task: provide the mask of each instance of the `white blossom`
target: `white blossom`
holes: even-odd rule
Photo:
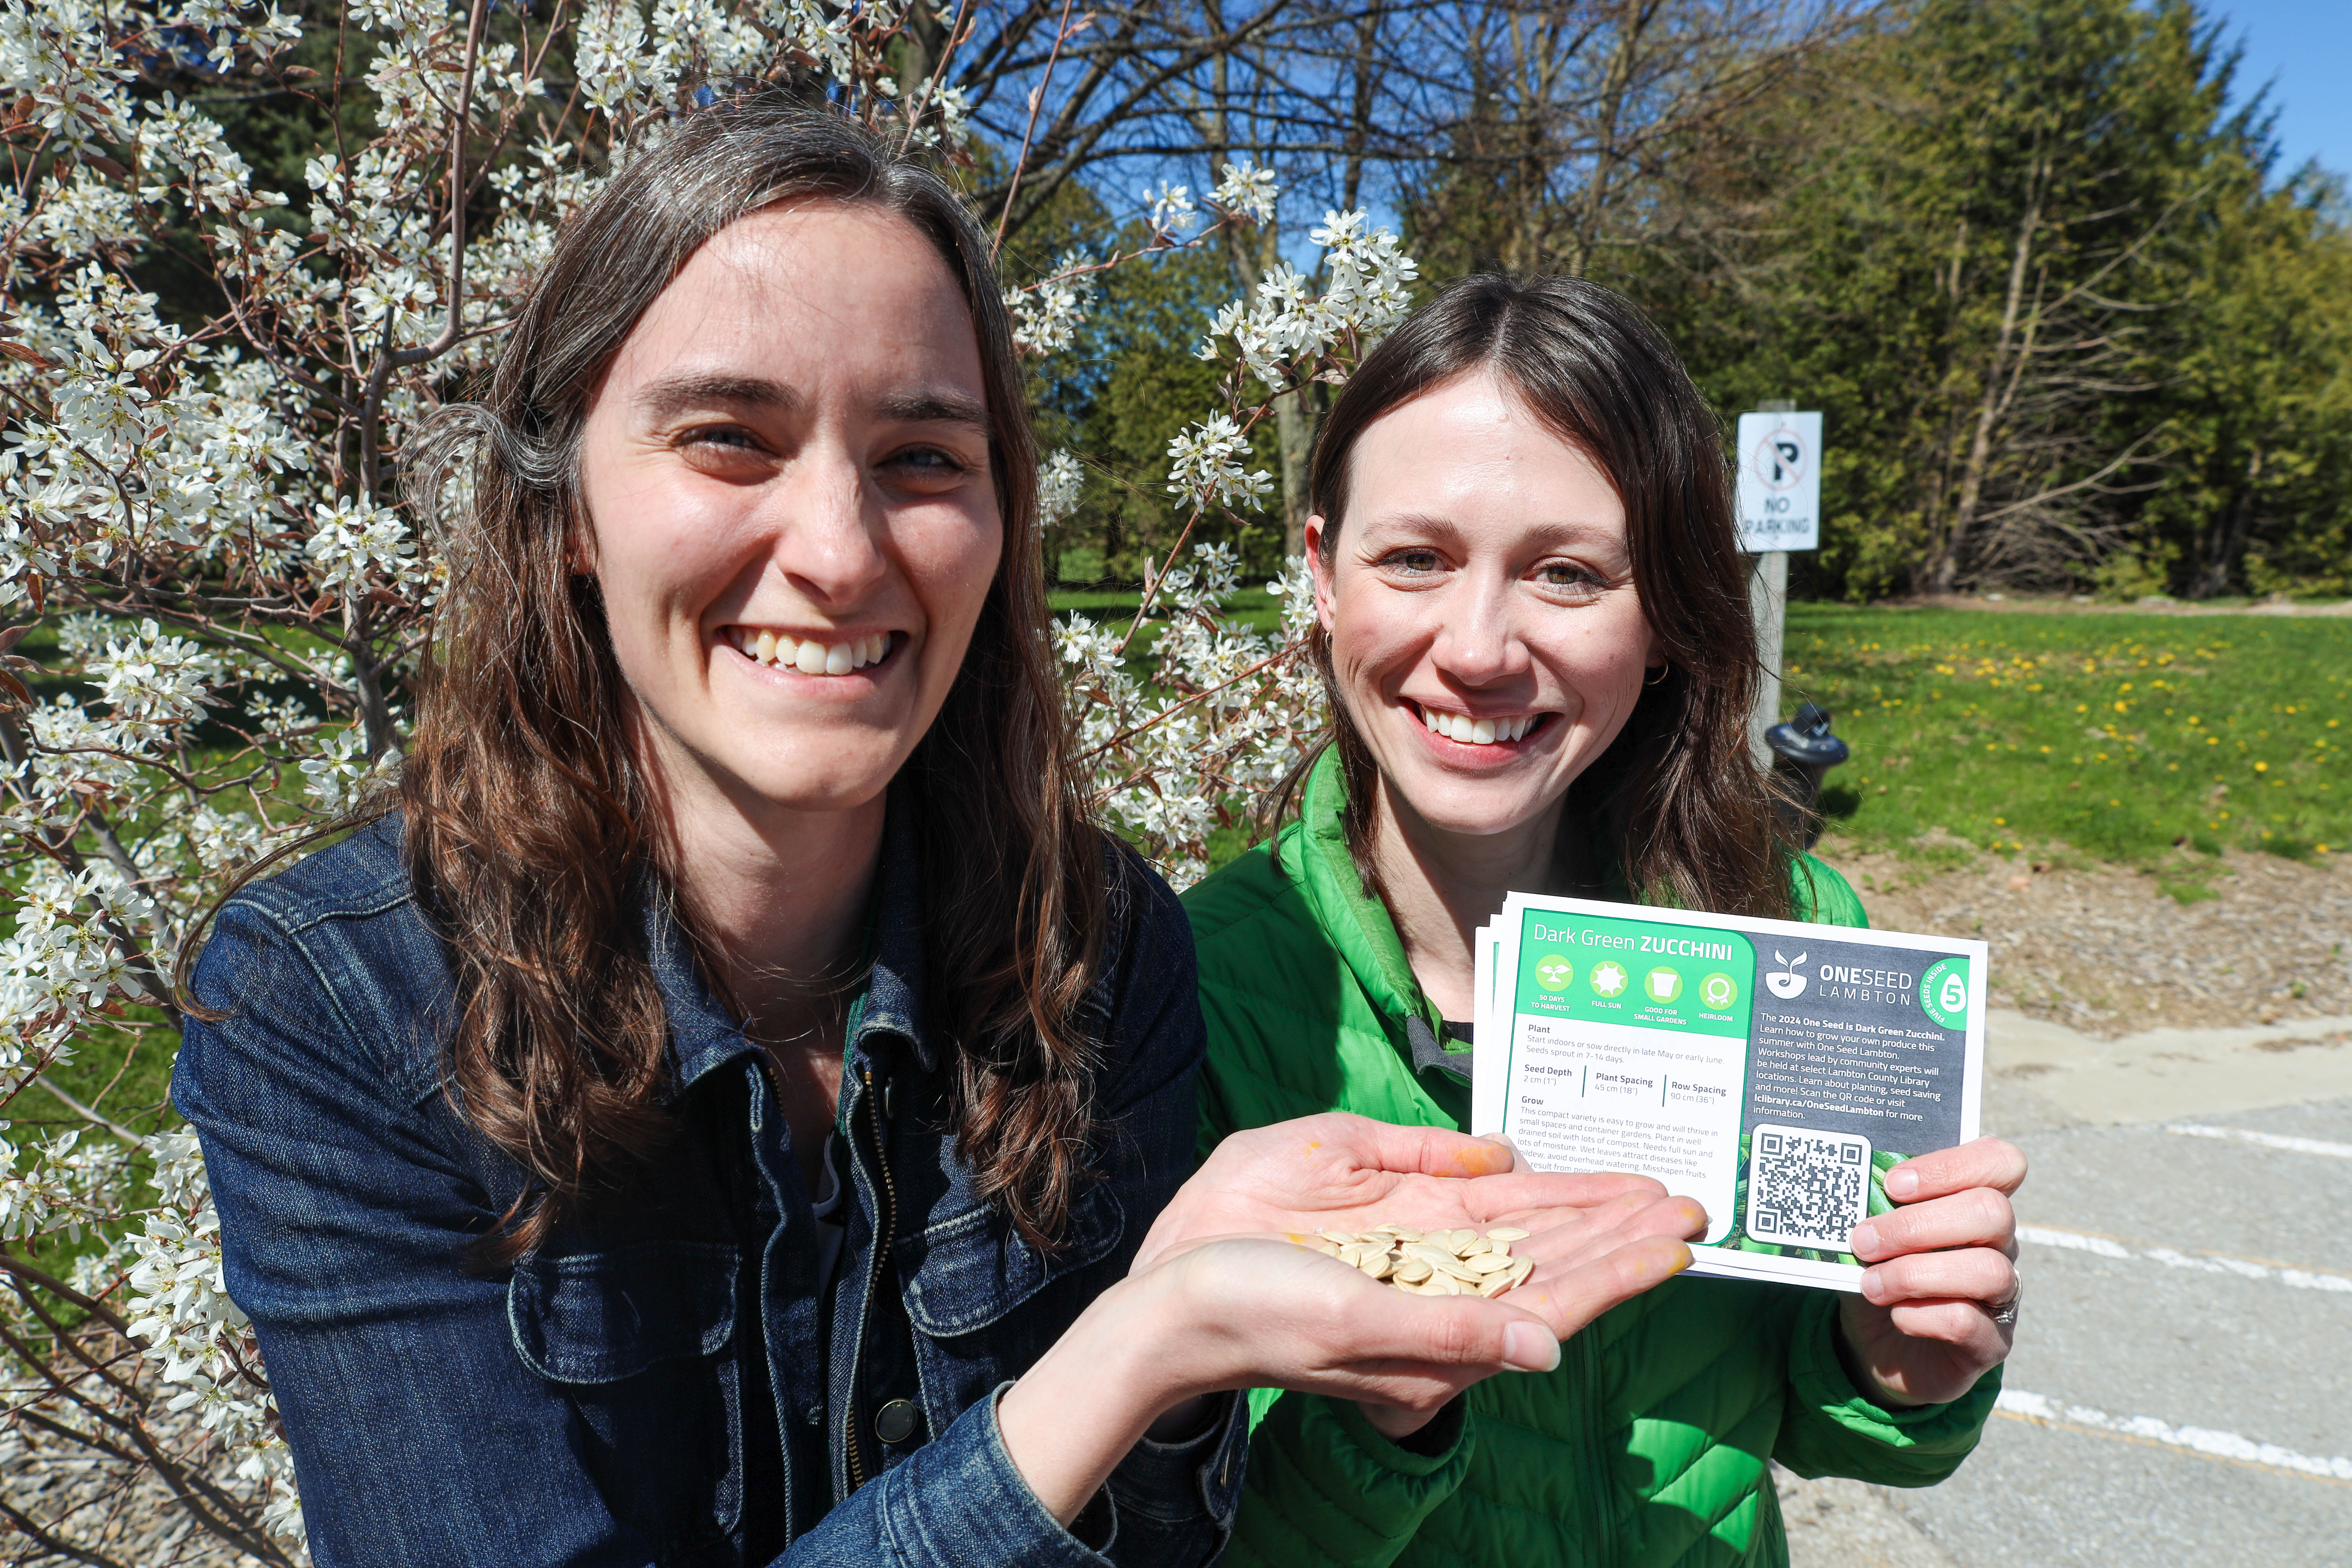
[[[1199,216],[1188,186],[1170,184],[1163,179],[1156,190],[1147,187],[1142,194],[1148,213],[1147,221],[1155,237],[1164,239],[1189,234],[1199,223]]]
[[[1093,290],[1090,259],[1081,252],[1070,251],[1059,258],[1048,276],[1035,284],[1006,293],[1005,301],[1013,319],[1014,342],[1023,351],[1045,357],[1069,349],[1086,319]]]
[[[1272,475],[1265,468],[1248,472],[1237,459],[1254,449],[1230,416],[1222,413],[1191,426],[1172,439],[1167,452],[1171,460],[1167,492],[1183,498],[1195,512],[1213,506],[1255,506],[1272,490]]]
[[[1274,172],[1244,162],[1238,164],[1228,163],[1223,166],[1221,180],[1209,197],[1213,205],[1260,225],[1273,220],[1280,192]]]
[[[389,776],[397,760],[388,752],[370,762],[366,754],[366,737],[357,725],[346,729],[299,763],[306,794],[328,815],[340,815],[359,802],[378,783]]]
[[[425,580],[424,565],[417,557],[409,529],[396,511],[359,498],[341,496],[331,505],[320,503],[313,508],[314,529],[305,551],[322,588],[331,592],[363,591],[375,581],[409,588]]]
[[[1044,528],[1073,515],[1081,501],[1085,473],[1077,458],[1066,449],[1056,449],[1040,468],[1037,489],[1038,527]]]
[[[1237,357],[1267,389],[1279,394],[1294,385],[1301,366],[1344,342],[1359,353],[1370,350],[1411,309],[1407,286],[1419,273],[1391,231],[1370,226],[1366,213],[1328,211],[1309,237],[1325,248],[1321,269],[1329,280],[1318,293],[1307,276],[1283,263],[1266,270],[1253,296],[1232,301],[1216,312],[1209,333],[1196,353],[1212,363],[1225,355],[1219,340],[1229,341]]]

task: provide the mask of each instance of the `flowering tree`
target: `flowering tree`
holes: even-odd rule
[[[961,92],[943,84],[963,5],[914,12],[901,0],[541,0],[546,15],[487,0],[351,0],[336,21],[335,70],[314,91],[336,136],[309,161],[302,191],[265,190],[219,122],[170,89],[172,80],[308,76],[287,63],[305,25],[268,0],[1,0],[0,393],[6,416],[0,474],[0,854],[15,917],[0,967],[0,1516],[39,1553],[94,1563],[303,1560],[301,1512],[257,1346],[224,1286],[215,1216],[195,1140],[154,1108],[107,1105],[131,1062],[169,1059],[182,1018],[172,976],[179,947],[240,869],[341,816],[395,773],[406,715],[404,693],[443,574],[434,541],[397,503],[400,456],[416,425],[484,366],[555,229],[634,143],[723,96],[711,82],[780,78],[978,166]],[[1228,614],[1235,558],[1192,537],[1202,521],[1254,509],[1271,482],[1244,460],[1276,400],[1345,371],[1402,313],[1412,264],[1359,213],[1332,213],[1313,237],[1324,258],[1313,275],[1277,267],[1213,321],[1199,353],[1226,368],[1219,402],[1172,445],[1165,487],[1188,522],[1131,620],[1108,626],[1072,616],[1059,634],[1098,810],[1183,881],[1205,869],[1211,833],[1233,824],[1320,723],[1319,691],[1295,653],[1307,599],[1294,563],[1282,635],[1253,633]],[[1120,255],[1071,254],[1009,302],[1042,375],[1080,339],[1096,277],[1272,216],[1273,175],[1235,163],[1204,198],[1164,183],[1145,197],[1146,245]],[[1045,470],[1048,510],[1077,505],[1088,470],[1064,451]],[[168,303],[137,279],[167,263],[205,285]],[[927,78],[893,79],[909,57],[937,60]]]

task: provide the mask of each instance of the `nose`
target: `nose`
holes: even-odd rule
[[[881,544],[883,514],[862,464],[843,447],[814,441],[803,452],[772,501],[775,513],[772,567],[814,605],[844,612],[866,597],[880,583],[889,566]]]
[[[1507,584],[1480,581],[1466,575],[1447,596],[1439,634],[1431,655],[1441,672],[1469,687],[1481,687],[1526,673],[1531,666],[1528,651],[1512,626]]]

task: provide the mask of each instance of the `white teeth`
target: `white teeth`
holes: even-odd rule
[[[1412,708],[1420,721],[1431,731],[1463,744],[1484,745],[1520,740],[1537,724],[1540,715],[1529,714],[1516,717],[1475,720],[1465,715],[1434,710],[1415,703]]]
[[[760,663],[812,675],[840,676],[881,661],[890,651],[891,635],[884,632],[829,645],[814,639],[803,641],[772,629],[754,630],[739,626],[730,629],[730,639],[739,651]]]

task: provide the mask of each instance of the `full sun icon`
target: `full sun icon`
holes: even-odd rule
[[[1616,963],[1605,961],[1594,967],[1591,973],[1590,984],[1596,994],[1604,996],[1615,996],[1622,994],[1627,985],[1628,976],[1623,967]]]

